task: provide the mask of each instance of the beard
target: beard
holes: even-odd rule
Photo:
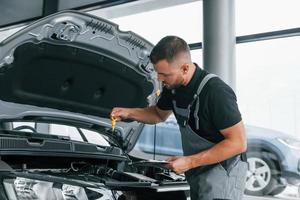
[[[164,84],[164,88],[165,87],[170,90],[178,88],[180,85],[174,85],[176,84],[172,85]]]
[[[177,82],[171,85],[164,83],[163,84],[166,88],[171,90],[174,89],[179,88],[179,87],[184,85],[184,80],[183,76],[180,76],[178,79],[178,81],[175,81]]]

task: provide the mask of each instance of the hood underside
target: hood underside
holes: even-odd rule
[[[98,54],[77,48],[73,47],[43,43],[36,44],[32,43],[26,43],[16,48],[14,54],[15,62],[7,66],[5,71],[0,76],[0,88],[1,92],[0,96],[2,100],[12,102],[66,110],[99,116],[108,116],[112,107],[118,106],[127,107],[143,107],[148,105],[147,97],[150,91],[154,89],[152,84],[147,81],[145,77],[141,76],[130,68],[114,60]]]
[[[7,39],[1,44],[0,59],[0,99],[4,101],[50,108],[103,117],[108,117],[113,107],[144,107],[152,104],[155,98],[155,93],[159,86],[155,79],[155,74],[148,58],[152,45],[141,37],[131,32],[123,32],[118,30],[118,26],[103,19],[80,13],[68,11],[56,14],[40,20]]]

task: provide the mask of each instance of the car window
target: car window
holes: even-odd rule
[[[57,124],[42,123],[28,122],[13,122],[13,129],[22,131],[31,132],[39,132],[37,133],[56,135],[69,137],[71,140],[84,142],[83,141],[98,145],[105,146],[110,146],[109,142],[109,139],[99,133],[95,131],[80,128],[81,134],[79,131],[77,127],[67,125]]]
[[[137,142],[136,146],[136,150],[138,149],[141,151],[148,153],[154,153],[161,155],[182,155],[182,150],[181,137],[178,125],[174,116],[172,115],[165,121],[167,122],[160,123],[156,125],[145,125]]]
[[[14,122],[13,125],[13,129],[14,129],[21,126],[28,126],[34,128],[35,128],[35,123],[31,122]]]
[[[103,135],[101,135],[97,132],[89,130],[84,129],[80,129],[83,133],[89,143],[91,143],[103,146],[110,146],[110,145],[107,140],[108,139],[105,139]]]
[[[49,134],[55,135],[66,136],[70,137],[71,140],[79,141],[83,141],[83,139],[78,131],[75,127],[64,125],[54,124],[50,124],[49,129]]]

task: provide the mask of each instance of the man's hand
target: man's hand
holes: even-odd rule
[[[193,167],[191,167],[192,161],[191,163],[191,158],[187,156],[182,156],[178,157],[172,157],[166,160],[169,161],[169,164],[166,165],[166,167],[174,171],[175,173],[180,174],[181,174],[187,171]]]
[[[111,113],[111,117],[115,117],[116,121],[120,121],[126,119],[130,119],[134,120],[148,124],[153,124],[161,122],[166,120],[166,118],[173,112],[170,110],[162,110],[160,109],[156,106],[150,106],[152,107],[140,108],[125,108],[117,107],[113,108]]]
[[[128,119],[129,115],[130,109],[126,108],[115,107],[115,109],[114,107],[111,113],[111,117],[113,117],[116,121],[120,121],[124,119]]]

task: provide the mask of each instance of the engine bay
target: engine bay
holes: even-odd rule
[[[185,192],[187,185],[183,175],[178,175],[171,171],[161,167],[153,167],[138,165],[129,165],[125,162],[112,162],[108,161],[98,164],[94,164],[83,161],[79,161],[69,162],[69,168],[63,168],[41,169],[30,168],[26,163],[23,163],[14,169],[10,168],[9,172],[1,172],[1,178],[3,182],[4,191],[15,191],[15,197],[12,196],[12,192],[8,192],[10,195],[8,200],[27,199],[36,199],[47,200],[52,194],[57,196],[49,199],[79,199],[85,200],[94,199],[148,199],[151,195],[160,193],[164,195],[171,192],[179,193],[180,189]],[[1,160],[2,164],[9,165]]]

